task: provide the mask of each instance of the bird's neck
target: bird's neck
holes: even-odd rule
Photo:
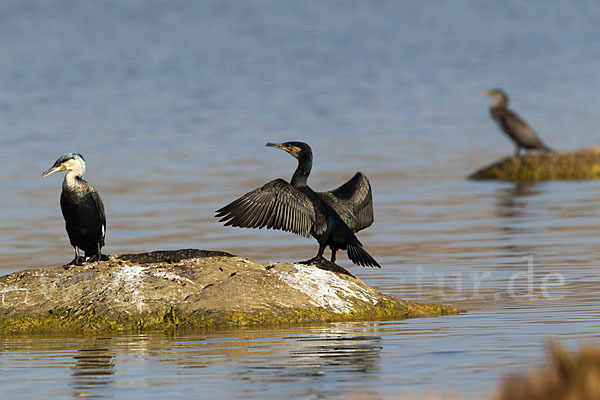
[[[491,106],[491,108],[507,108],[508,104],[508,100],[498,98]]]
[[[63,189],[77,190],[81,188],[84,182],[82,178],[83,175],[78,171],[69,170],[65,177],[63,181]]]
[[[298,165],[296,169],[290,182],[292,186],[297,187],[307,186],[307,180],[312,168],[312,155],[301,156],[298,160]]]

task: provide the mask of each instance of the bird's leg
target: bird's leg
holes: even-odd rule
[[[101,247],[99,242],[97,246],[98,250],[97,253],[95,255],[91,256],[86,260],[92,262],[101,261],[105,261],[109,259],[105,255],[104,259],[101,251]]]
[[[87,261],[87,257],[85,255],[83,256],[80,255],[80,250],[77,246],[76,248],[76,259],[77,257],[76,265],[82,265]]]
[[[302,262],[300,263],[306,264],[310,264],[319,261],[323,259],[323,254],[326,247],[326,245],[323,245],[321,244],[320,243],[318,252],[316,256],[308,260]]]
[[[520,155],[521,147],[518,145],[517,144],[515,151],[515,156],[519,156]]]
[[[108,261],[108,256],[106,255],[103,256],[101,252],[101,246],[99,242],[98,245],[98,261]]]
[[[331,262],[335,263],[336,257],[336,250],[335,248],[331,248],[332,255],[331,256]]]
[[[81,258],[79,251],[79,248],[75,246],[75,259],[66,265],[82,265],[84,260],[82,260],[82,256]]]
[[[326,247],[326,245],[320,243],[318,252],[315,258],[317,259],[321,259],[323,258],[323,254]]]

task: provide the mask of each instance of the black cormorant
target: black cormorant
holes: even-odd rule
[[[509,98],[507,94],[501,89],[493,89],[491,90],[483,90],[480,94],[494,98],[495,102],[490,107],[490,112],[492,116],[504,133],[513,140],[516,146],[515,155],[519,155],[522,147],[528,150],[535,149],[545,151],[554,151],[546,146],[540,138],[535,133],[529,125],[519,116],[508,108]]]
[[[254,190],[216,211],[216,215],[227,226],[258,228],[264,227],[292,232],[307,237],[311,235],[320,243],[318,253],[311,261],[322,259],[325,248],[329,246],[332,252],[331,262],[335,262],[336,250],[346,250],[349,258],[357,265],[381,267],[364,249],[354,233],[371,225],[373,221],[372,195],[369,180],[360,172],[339,188],[328,192],[316,193],[306,183],[312,167],[312,150],[308,144],[301,142],[288,142],[279,144],[267,143],[267,147],[275,147],[286,151],[298,160],[298,165],[289,184],[284,179],[276,179]]]
[[[81,154],[69,153],[60,157],[53,166],[43,173],[42,178],[56,172],[68,170],[62,184],[62,191],[60,199],[60,204],[70,242],[75,249],[75,258],[71,263],[78,265],[85,261],[94,261],[107,260],[107,256],[102,256],[101,250],[105,242],[106,220],[103,202],[93,187],[83,179],[85,172],[85,160]],[[85,257],[80,257],[79,248],[85,252]]]

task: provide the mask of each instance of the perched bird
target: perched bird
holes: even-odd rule
[[[43,173],[42,177],[61,171],[68,171],[62,183],[62,191],[60,199],[60,204],[70,242],[75,249],[75,259],[70,263],[79,265],[86,261],[94,261],[107,260],[107,256],[102,256],[101,249],[105,243],[106,221],[104,206],[100,196],[90,184],[83,179],[86,165],[82,154],[68,153],[59,158],[54,165]],[[80,257],[79,248],[85,252],[85,257]]]
[[[512,139],[516,146],[515,155],[519,155],[522,147],[528,150],[554,151],[546,146],[527,123],[515,113],[508,108],[509,98],[507,94],[502,89],[494,89],[490,90],[483,90],[480,94],[491,97],[496,100],[490,107],[490,113],[500,127],[508,137]]]
[[[322,259],[325,248],[329,246],[332,252],[331,262],[335,262],[336,250],[347,250],[348,256],[356,265],[380,267],[376,260],[365,251],[354,233],[371,225],[373,221],[372,195],[369,180],[360,172],[339,188],[328,192],[317,193],[308,186],[307,180],[312,168],[312,150],[308,144],[301,142],[286,142],[281,144],[267,143],[266,146],[282,149],[290,154],[298,160],[298,165],[289,184],[284,179],[276,179],[254,190],[216,211],[216,216],[227,226],[276,229],[292,232],[307,237],[311,235],[319,242],[318,254],[308,262]]]

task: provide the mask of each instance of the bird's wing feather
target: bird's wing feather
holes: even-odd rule
[[[359,171],[351,179],[339,187],[329,192],[320,193],[325,201],[336,211],[353,232],[357,232],[371,225],[374,220],[371,187],[368,178]]]
[[[106,220],[103,203],[98,193],[86,182],[82,180],[80,190],[75,192],[63,189],[60,199],[60,203],[65,222],[67,232],[72,245],[89,252],[96,250],[99,242],[101,246],[104,246]]]
[[[508,109],[504,109],[494,115],[504,132],[519,144],[526,147],[541,148],[546,147],[543,143],[528,124],[528,123],[515,113]]]
[[[216,215],[226,226],[230,225],[238,227],[275,229],[292,232],[304,236],[309,236],[315,220],[315,211],[311,200],[303,193],[299,191],[282,179],[276,179],[259,188],[247,193],[236,200],[216,211]]]
[[[102,224],[103,230],[102,228],[102,233],[101,246],[104,246],[105,242],[106,224],[106,218],[104,205],[98,193],[93,189],[92,188],[91,194],[92,198],[94,201],[98,210]]]

